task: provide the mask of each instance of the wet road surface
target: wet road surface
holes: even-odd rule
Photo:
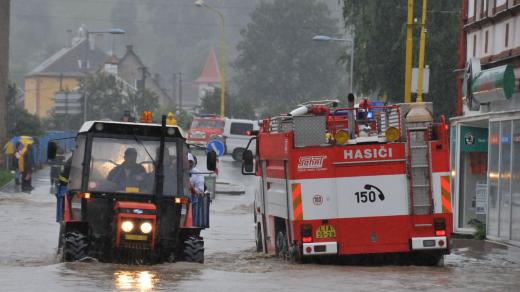
[[[435,291],[455,290],[488,291],[520,291],[520,262],[511,256],[512,250],[502,246],[471,240],[456,240],[452,255],[446,256],[444,267],[391,266],[353,266],[308,264],[302,265],[292,264],[255,252],[252,209],[253,196],[251,191],[254,177],[240,175],[239,165],[225,158],[221,165],[221,177],[245,185],[247,193],[239,196],[218,195],[211,207],[211,228],[204,231],[206,257],[204,264],[178,263],[149,266],[129,266],[92,262],[60,263],[56,257],[58,225],[55,221],[55,197],[50,192],[48,168],[38,172],[32,184],[37,188],[30,194],[16,192],[13,187],[7,187],[0,195],[0,291],[173,291],[291,291],[367,291],[371,290],[410,291],[422,290]]]

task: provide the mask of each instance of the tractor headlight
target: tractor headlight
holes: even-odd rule
[[[141,224],[140,227],[141,232],[147,234],[151,232],[152,230],[152,226],[149,222],[145,222]]]
[[[127,233],[132,231],[134,227],[134,224],[130,221],[123,221],[121,225],[121,230],[122,228],[123,232],[127,232]]]

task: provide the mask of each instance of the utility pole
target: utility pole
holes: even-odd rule
[[[426,28],[427,6],[427,0],[423,0],[422,14],[421,23],[420,46],[419,55],[418,82],[417,89],[417,95],[416,102],[423,102],[423,94],[424,70],[425,48]]]
[[[178,99],[179,111],[183,110],[182,109],[183,104],[182,87],[182,72],[179,72],[177,73],[179,77],[178,84]]]
[[[413,0],[408,0],[407,9],[407,23],[406,46],[405,71],[404,101],[406,103],[411,103],[411,80],[412,66],[413,44]]]
[[[8,89],[8,74],[9,70],[8,66],[9,52],[9,42],[10,20],[10,0],[0,0],[0,145],[5,145],[7,141],[7,109],[8,105],[7,101]],[[3,149],[0,153],[0,166],[5,165],[5,158]]]
[[[145,66],[137,68],[141,71],[141,76],[140,87],[139,85],[138,90],[140,93],[140,97],[143,98],[144,98],[144,94],[146,87],[145,82],[146,84],[147,72],[147,67]],[[134,103],[133,108],[134,114],[137,118],[139,116],[137,112],[137,106],[136,97],[134,97]]]

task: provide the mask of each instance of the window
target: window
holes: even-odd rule
[[[488,53],[488,39],[489,31],[486,31],[485,34],[485,44],[484,53]]]
[[[474,0],[473,5],[473,17],[474,15],[476,19],[477,13],[477,0]]]
[[[88,60],[78,60],[78,67],[81,69],[88,69],[90,68],[90,64]]]
[[[86,139],[85,135],[81,135],[76,138],[76,148],[72,156],[71,166],[69,178],[69,187],[68,185],[69,190],[80,190],[82,183],[82,178],[83,162],[85,150],[85,145]]]
[[[241,123],[235,122],[231,124],[230,129],[230,134],[233,135],[246,135],[247,130],[248,131],[252,131],[253,129],[253,124],[249,123]]]
[[[473,36],[473,55],[471,56],[475,57],[476,55],[477,41],[477,37],[475,33]]]
[[[505,48],[509,47],[508,46],[509,40],[509,23],[506,23],[505,32]]]

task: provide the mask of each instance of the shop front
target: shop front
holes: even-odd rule
[[[502,111],[498,112],[484,113],[469,116],[459,117],[451,119],[451,166],[454,220],[454,230],[458,233],[473,233],[478,225],[485,224],[487,237],[491,239],[520,242],[520,111]]]

